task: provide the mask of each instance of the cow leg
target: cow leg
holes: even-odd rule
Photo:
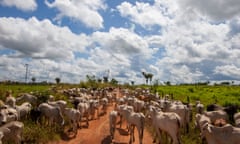
[[[86,122],[88,128],[89,126],[89,118],[87,114],[86,118]]]
[[[120,129],[122,126],[122,120],[123,116],[121,114],[120,116]]]
[[[130,131],[130,137],[129,144],[132,144],[133,140],[133,129],[131,125],[129,129]]]
[[[160,128],[159,128],[156,130],[159,143],[159,144],[162,143],[162,139],[161,135],[162,131],[161,132]]]
[[[134,129],[135,131],[135,125],[132,125],[132,130],[133,142],[135,142]]]

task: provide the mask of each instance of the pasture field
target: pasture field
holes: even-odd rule
[[[206,105],[209,104],[216,103],[225,106],[231,104],[236,104],[240,105],[240,86],[214,86],[198,85],[200,86],[195,85],[191,85],[183,86],[185,85],[181,86],[159,86],[156,88],[154,88],[158,91],[159,95],[164,94],[173,94],[173,98],[177,100],[180,100],[184,102],[187,102],[189,96],[189,100],[191,103],[195,103],[196,100],[200,100],[201,102],[202,103]]]
[[[180,86],[155,86],[149,87],[153,92],[158,92],[160,96],[167,94],[171,96],[175,99],[185,102],[189,101],[194,104],[196,100],[200,100],[204,105],[215,103],[225,106],[232,104],[240,105],[240,86],[214,86],[198,85],[200,86],[194,85],[184,85]],[[36,84],[32,85],[28,84],[27,85],[19,84],[0,84],[0,99],[4,101],[5,99],[5,95],[6,91],[11,91],[15,98],[19,93],[30,92],[34,92],[37,96],[41,97],[41,101],[45,101],[50,94],[56,96],[56,99],[68,99],[61,94],[57,93],[52,89],[58,89],[76,87],[80,87],[80,85],[60,85],[62,84],[57,85],[53,84],[54,85],[40,85]],[[29,120],[24,121],[25,126],[23,136],[24,140],[30,143],[46,143],[46,142],[60,139],[63,131],[59,127],[56,132],[52,128],[44,127],[35,124]],[[192,121],[189,134],[182,135],[182,144],[200,144],[199,137],[199,130],[194,130],[193,125],[194,125]],[[194,112],[193,116],[196,114]]]

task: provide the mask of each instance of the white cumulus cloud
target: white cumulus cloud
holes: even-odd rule
[[[16,7],[16,8],[21,10],[24,11],[33,11],[37,9],[37,5],[36,0],[0,0],[0,4],[4,6],[11,7]]]
[[[47,0],[45,0],[46,5],[51,8],[55,8],[58,9],[59,13],[57,15],[55,19],[59,21],[64,17],[68,17],[72,19],[77,20],[81,22],[85,25],[90,28],[98,29],[103,28],[103,18],[98,11],[100,10],[104,10],[106,7],[103,0],[59,0],[55,0],[51,3]]]

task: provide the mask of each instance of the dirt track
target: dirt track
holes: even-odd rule
[[[113,105],[108,108],[108,113],[100,117],[100,119],[98,119],[90,121],[89,126],[88,128],[83,128],[78,130],[78,133],[76,137],[75,138],[71,138],[64,136],[63,136],[62,140],[57,142],[52,142],[48,144],[109,144],[111,143],[109,129],[109,123],[108,116],[109,112],[113,109]],[[126,126],[124,122],[121,129],[118,124],[116,129],[115,136],[113,142],[113,144],[128,144],[129,140],[129,136],[125,128],[126,128]],[[152,143],[152,138],[148,131],[145,128],[144,133],[143,144],[147,144]],[[138,138],[138,133],[135,127],[135,140],[134,144],[138,144],[139,143]]]

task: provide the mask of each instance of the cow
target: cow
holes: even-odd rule
[[[65,108],[63,114],[64,112],[64,114],[70,122],[70,126],[72,130],[73,128],[73,133],[74,131],[76,137],[77,134],[77,129],[79,126],[79,122],[81,119],[81,112],[80,114],[79,110],[72,108]]]
[[[112,141],[114,138],[115,131],[116,127],[117,120],[118,112],[113,110],[113,112],[112,110],[109,114],[109,121],[110,135]]]
[[[141,112],[143,110],[145,105],[144,101],[140,100],[136,98],[134,98],[133,107],[134,107],[134,111],[137,112]]]
[[[13,108],[15,108],[16,104],[16,101],[15,97],[12,96],[11,93],[7,93],[6,96],[5,104]]]
[[[161,132],[165,132],[166,133],[171,137],[173,144],[180,144],[180,135],[181,119],[178,114],[177,114],[173,112],[162,112],[159,108],[159,111],[156,107],[152,106],[149,106],[147,110],[146,117],[150,117],[152,120],[152,125],[154,129],[155,127],[158,136],[160,141],[161,139]],[[154,140],[155,142],[155,139]]]
[[[119,105],[116,107],[116,111],[118,111],[118,113],[120,116],[120,123],[119,121],[120,125],[120,129],[121,128],[123,120],[123,118],[126,118],[124,117],[123,116],[123,110],[126,109],[131,110],[133,113],[134,109],[132,106],[124,105]],[[127,127],[128,129],[128,126]]]
[[[102,98],[100,101],[101,106],[102,104],[102,108],[103,114],[106,114],[107,112],[108,103],[108,99],[107,98]]]
[[[7,123],[0,127],[0,133],[1,131],[3,136],[2,138],[2,142],[5,143],[9,142],[12,143],[12,142],[16,144],[20,144],[22,140],[22,134],[24,126],[24,124],[22,122],[18,121],[12,121],[8,123]]]
[[[89,112],[92,120],[95,119],[95,113],[97,110],[97,119],[101,118],[100,117],[99,112],[99,102],[100,101],[91,99],[89,102],[90,107],[89,108]]]
[[[174,103],[165,103],[164,107],[163,107],[166,113],[167,112],[174,112],[178,114],[180,116],[181,120],[181,125],[186,133],[190,132],[189,131],[190,115],[190,111],[188,107],[186,105],[179,103],[176,104],[176,102]]]
[[[13,108],[8,106],[9,105],[6,105],[0,109],[0,125],[7,123],[11,121],[15,121],[19,119],[19,115],[16,109]]]
[[[236,127],[240,127],[240,112],[234,114],[234,119],[235,125]]]
[[[208,123],[206,123],[203,127],[202,134],[206,139],[208,143],[209,144],[239,144],[240,140],[240,128],[234,127],[232,125],[228,124],[222,127],[218,127]]]
[[[201,129],[199,130],[202,131],[203,125],[205,125],[207,123],[211,123],[211,122],[210,118],[204,115],[205,114],[200,114],[198,112],[195,116],[195,128]]]
[[[63,115],[60,108],[59,107],[55,107],[51,105],[50,105],[47,103],[41,103],[38,107],[38,109],[41,113],[41,115],[46,117],[48,123],[46,124],[51,125],[52,125],[56,123],[60,125],[64,125],[64,120]]]
[[[204,106],[201,102],[200,104],[200,101],[196,101],[196,113],[203,114],[204,110]]]
[[[20,94],[20,96],[16,98],[16,102],[18,103],[22,102],[20,103],[25,102],[29,102],[32,106],[36,106],[38,101],[38,98],[35,96],[31,94],[27,93],[22,93],[24,94]]]
[[[31,103],[27,102],[22,103],[20,106],[16,106],[16,109],[18,113],[18,117],[20,120],[24,118],[27,118],[28,114],[29,115],[32,108],[32,107]]]
[[[90,104],[87,102],[80,102],[77,106],[77,108],[80,112],[82,116],[81,120],[80,121],[80,125],[79,123],[81,129],[81,122],[83,117],[87,118],[86,119],[86,123],[87,127],[89,126],[89,122],[90,110]]]
[[[58,100],[56,101],[48,101],[48,104],[56,107],[59,107],[62,113],[63,113],[63,112],[67,105],[67,102],[63,100]]]
[[[129,143],[131,143],[135,141],[134,130],[136,126],[138,131],[139,137],[139,144],[142,144],[143,137],[144,131],[145,115],[144,117],[143,113],[137,113],[126,107],[122,110],[123,116],[124,116],[126,120],[128,125],[129,125],[130,137]]]

